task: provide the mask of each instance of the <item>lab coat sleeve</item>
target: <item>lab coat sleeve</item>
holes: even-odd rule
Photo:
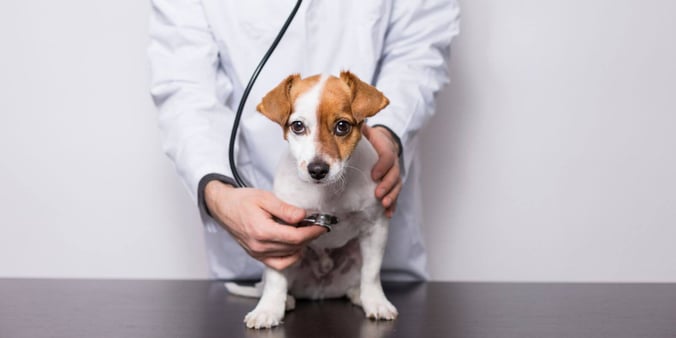
[[[398,136],[403,147],[403,173],[407,172],[411,162],[415,135],[434,113],[435,107],[435,96],[442,87],[449,82],[448,64],[451,40],[459,33],[459,8],[456,0],[400,0],[394,2],[388,30],[386,34],[379,70],[376,75],[375,84],[390,100],[390,105],[369,120],[369,125],[383,125],[388,127]]]
[[[211,173],[212,178],[231,177],[227,156],[228,139],[235,114],[224,104],[232,92],[232,84],[219,68],[219,58],[217,46],[211,33],[200,0],[153,0],[150,24],[150,44],[148,50],[151,67],[151,94],[159,112],[159,123],[164,151],[172,161],[193,199],[197,201],[200,181]]]

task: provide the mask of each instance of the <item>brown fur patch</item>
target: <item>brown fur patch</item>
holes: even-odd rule
[[[389,104],[389,99],[381,92],[374,87],[362,81],[355,75],[348,71],[342,71],[340,75],[340,79],[345,82],[351,91],[352,99],[352,113],[357,120],[361,121],[374,115],[384,108]]]
[[[294,113],[293,109],[295,102],[300,95],[306,93],[320,81],[321,75],[315,75],[303,79],[294,83],[290,90],[289,94],[290,98],[291,111],[289,112],[289,116]],[[284,130],[284,137],[286,140],[289,131],[288,118],[287,120],[287,124],[283,126]]]
[[[362,81],[355,75],[347,71],[342,71],[339,78],[331,76],[327,79],[321,94],[320,101],[317,112],[318,130],[317,140],[319,151],[328,157],[331,162],[345,160],[352,152],[361,138],[361,126],[366,118],[372,116],[389,104],[389,100],[379,91],[374,87]],[[279,124],[284,129],[284,138],[286,139],[289,131],[288,118],[292,114],[295,100],[301,95],[307,92],[320,81],[322,75],[316,75],[301,79],[297,73],[288,77],[266,95],[257,107],[258,111]],[[336,123],[343,119],[352,125],[351,131],[347,135],[341,136],[335,135],[334,130]]]
[[[263,97],[262,101],[257,106],[257,110],[271,120],[283,127],[285,139],[288,127],[287,122],[292,110],[292,101],[290,96],[291,90],[300,79],[300,74],[294,74],[289,76],[280,83]]]
[[[294,101],[303,93],[307,92],[311,88],[319,82],[320,78],[320,74],[303,79],[301,79],[299,74],[294,74],[289,76],[264,96],[262,100],[257,106],[257,110],[271,120],[279,124],[283,129],[285,140],[289,131],[288,118],[293,112]]]
[[[322,75],[314,75],[309,77],[308,77],[294,83],[294,84],[290,91],[290,97],[292,103],[301,95],[307,92],[320,81]]]
[[[361,126],[366,118],[374,115],[389,104],[389,100],[379,91],[374,87],[362,81],[350,72],[345,71],[340,73],[340,78],[331,76],[327,80],[321,96],[317,114],[319,129],[317,142],[321,153],[326,155],[333,161],[341,161],[347,159],[355,148],[361,137]],[[337,122],[343,120],[348,122],[353,126],[347,135],[341,136],[335,135],[334,130]]]
[[[344,82],[333,76],[328,78],[324,86],[317,112],[318,127],[319,127],[317,140],[320,152],[328,157],[333,161],[338,161],[346,159],[356,146],[361,136],[359,121],[352,115],[350,89]],[[335,135],[334,130],[336,123],[342,120],[347,120],[352,126],[351,130],[346,136],[339,136]]]

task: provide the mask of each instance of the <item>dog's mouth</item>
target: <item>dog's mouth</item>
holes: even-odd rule
[[[307,177],[302,177],[306,182],[321,186],[322,185],[327,185],[335,182],[336,180],[329,177],[321,178],[322,179],[317,179],[309,177],[305,176]]]

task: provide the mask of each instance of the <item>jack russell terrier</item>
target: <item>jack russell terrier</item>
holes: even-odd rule
[[[355,304],[362,307],[367,318],[393,320],[399,313],[384,295],[380,279],[380,270],[387,238],[388,222],[383,206],[374,196],[376,184],[369,174],[378,157],[369,141],[361,142],[361,128],[366,118],[374,115],[390,103],[380,91],[345,70],[339,76],[317,75],[303,79],[297,74],[289,76],[263,98],[256,110],[283,127],[284,138],[289,142],[289,151],[283,157],[277,169],[274,181],[274,193],[281,200],[305,209],[307,214],[334,215],[339,221],[329,232],[314,240],[308,246],[301,261],[282,271],[266,268],[262,282],[253,287],[245,287],[226,282],[226,286],[232,294],[260,298],[258,305],[243,319],[247,327],[257,329],[274,327],[281,323],[286,310],[292,309],[296,301],[293,297],[314,299],[333,298],[346,296]]]

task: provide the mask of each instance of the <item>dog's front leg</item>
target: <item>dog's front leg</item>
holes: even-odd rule
[[[288,286],[287,278],[280,272],[270,268],[266,268],[263,276],[264,284],[262,296],[254,310],[246,315],[244,321],[247,327],[259,329],[264,328],[270,328],[279,325],[284,317]]]
[[[370,230],[362,234],[360,238],[360,247],[363,259],[363,263],[361,271],[360,292],[359,291],[361,304],[368,318],[377,319],[393,320],[397,317],[398,313],[396,309],[387,299],[382,288],[380,277],[380,271],[386,243],[387,239],[388,225],[388,221],[385,217],[381,217]]]

